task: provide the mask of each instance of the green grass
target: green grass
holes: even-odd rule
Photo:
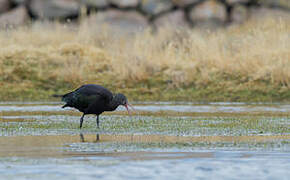
[[[286,123],[289,121],[289,117],[285,118],[273,117],[197,117],[177,117],[133,116],[132,118],[125,116],[113,115],[115,116],[102,116],[101,121],[101,128],[99,131],[96,127],[95,118],[89,117],[85,119],[83,126],[83,131],[91,132],[122,133],[160,134],[180,136],[181,135],[196,136],[194,135],[211,136],[221,135],[232,136],[243,136],[261,134],[281,135],[290,133],[290,126]],[[28,128],[27,133],[36,131],[47,130],[53,130],[61,133],[63,130],[72,132],[79,130],[79,117],[71,116],[50,116],[50,118],[44,116],[40,116],[27,122],[4,122],[0,123],[0,129],[5,130],[1,133],[5,133],[5,131],[17,130],[21,129],[21,132]]]
[[[142,86],[146,86],[146,84],[140,83],[141,84],[136,83],[135,85],[136,87],[122,89],[117,87],[111,87],[116,92],[121,92],[125,94],[130,101],[180,101],[203,102],[290,102],[290,91],[284,91],[278,87],[272,87],[265,89],[255,90],[257,89],[250,89],[246,87],[241,89],[235,90],[222,89],[214,84],[210,85],[210,84],[205,88],[197,88],[188,86],[177,88],[168,89],[168,85],[160,83],[150,87],[139,87]],[[35,83],[30,87],[26,89],[19,89],[15,84],[15,87],[3,87],[0,93],[0,97],[1,101],[60,101],[60,99],[52,97],[53,94],[64,94],[71,91],[75,89],[71,85],[68,89],[63,87],[61,88],[47,89],[43,87],[39,86],[39,83]]]
[[[254,142],[202,142],[188,142],[178,143],[180,142],[172,143],[159,142],[149,143],[124,143],[121,145],[120,143],[108,144],[106,145],[108,146],[102,146],[102,150],[103,149],[109,148],[109,146],[114,147],[122,147],[123,152],[124,150],[128,151],[135,149],[149,149],[147,148],[154,149],[167,149],[176,148],[188,150],[201,149],[226,149],[233,148],[237,149],[238,148],[242,149],[255,150],[264,149],[262,150],[277,149],[282,149],[290,146],[290,140],[287,141],[284,140],[280,141],[276,141]]]
[[[0,122],[0,136],[31,136],[40,135],[44,136],[51,135],[75,135],[79,136],[80,132],[85,134],[84,140],[89,139],[88,142],[92,142],[92,137],[86,137],[86,135],[95,134],[100,134],[101,141],[104,135],[112,135],[111,140],[104,141],[94,144],[70,144],[70,148],[74,148],[83,150],[108,151],[138,151],[154,149],[168,149],[175,148],[184,150],[205,149],[227,149],[232,148],[236,149],[265,150],[277,149],[282,150],[289,148],[290,138],[290,125],[289,127],[290,116],[286,114],[271,115],[239,114],[227,114],[213,113],[209,115],[204,114],[183,116],[179,115],[172,116],[171,112],[163,112],[163,114],[148,114],[145,116],[135,115],[131,117],[122,115],[102,115],[100,121],[100,129],[96,128],[95,116],[88,116],[85,118],[82,130],[79,129],[79,112],[66,112],[31,112],[27,113],[19,112],[5,112],[1,114],[2,118],[13,116],[23,119],[22,121],[6,118],[5,121]],[[141,135],[133,140],[130,137],[136,134]],[[163,136],[169,137],[169,141],[161,137]],[[129,135],[124,139],[121,135]],[[138,139],[144,136],[143,140]]]
[[[251,150],[274,150],[287,151],[287,148],[289,148],[290,142],[289,140],[281,140],[277,141],[277,140],[273,141],[269,140],[270,141],[258,142],[211,142],[204,141],[202,142],[145,142],[147,143],[141,142],[113,142],[97,143],[93,146],[89,144],[75,144],[69,147],[82,152],[90,151],[105,152],[134,152],[139,151],[143,152],[155,150],[164,150],[166,151],[174,149],[175,151],[179,149],[183,151],[198,150],[224,149],[228,150],[239,149],[246,150],[244,149]]]

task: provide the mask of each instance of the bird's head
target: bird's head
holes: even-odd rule
[[[130,112],[128,106],[130,106],[134,111],[134,107],[133,109],[132,105],[129,104],[127,99],[126,96],[120,93],[116,94],[114,98],[119,104],[120,105],[126,106],[125,107],[127,110],[130,115]]]

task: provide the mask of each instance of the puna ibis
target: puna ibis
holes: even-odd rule
[[[80,128],[82,128],[83,120],[85,115],[89,114],[93,114],[97,115],[96,121],[98,129],[99,127],[99,115],[105,111],[114,111],[120,105],[125,106],[129,114],[130,114],[130,112],[128,106],[129,106],[134,110],[132,106],[128,103],[126,96],[120,93],[114,94],[103,86],[94,84],[85,84],[87,85],[83,85],[74,91],[68,93],[64,95],[60,95],[62,96],[62,99],[66,104],[61,108],[70,107],[77,109],[81,112],[83,113],[83,114],[80,119]]]

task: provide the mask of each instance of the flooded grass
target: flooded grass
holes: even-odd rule
[[[32,119],[27,119],[23,118],[13,117],[14,116],[10,117],[9,116],[7,117],[0,117],[0,122],[28,122],[35,121]]]
[[[129,116],[113,115],[109,116],[105,115],[100,118],[101,124],[101,129],[96,129],[95,116],[86,116],[82,131],[94,133],[95,132],[116,134],[121,133],[130,134],[130,133],[153,134],[171,135],[180,136],[205,136],[209,135],[211,136],[218,135],[233,136],[256,135],[258,134],[263,135],[285,135],[290,134],[289,117],[228,117],[188,117],[186,116],[182,117],[160,116]],[[18,118],[22,118],[23,122],[16,123],[12,121],[7,121],[0,124],[1,135],[5,135],[5,132],[12,131],[17,134],[21,134],[23,133],[27,135],[44,130],[52,130],[61,134],[63,130],[71,131],[72,132],[79,131],[79,116],[65,116],[61,115],[39,116],[35,116],[16,116]],[[2,118],[6,119],[10,116],[2,116]]]
[[[96,125],[96,117],[91,115],[86,116],[81,131],[79,127],[80,112],[61,109],[60,104],[24,104],[2,103],[0,109],[0,174],[6,179],[16,179],[23,176],[27,179],[72,179],[81,175],[77,173],[82,172],[82,177],[103,179],[103,177],[118,178],[112,176],[112,167],[124,168],[128,170],[115,172],[126,179],[135,179],[139,173],[140,169],[151,173],[148,178],[155,176],[159,178],[162,171],[167,175],[176,172],[177,165],[183,169],[191,168],[196,165],[194,173],[189,173],[188,177],[183,174],[177,176],[188,180],[199,172],[204,175],[210,172],[220,171],[223,169],[215,169],[217,163],[225,169],[224,175],[232,174],[230,169],[234,167],[245,173],[250,172],[256,176],[258,171],[264,177],[270,172],[274,179],[282,174],[286,176],[289,171],[282,171],[286,166],[290,165],[289,155],[290,149],[290,110],[287,104],[262,105],[234,104],[150,104],[135,104],[137,112],[130,116],[121,109],[112,113],[105,113],[100,116],[100,130]],[[256,171],[248,170],[249,166],[256,167]],[[233,175],[229,175],[227,179],[232,179]],[[276,171],[278,166],[281,171]],[[171,168],[170,173],[167,168]],[[152,168],[156,169],[153,173]]]
[[[167,152],[171,151],[175,152],[177,149],[189,152],[199,149],[215,150],[220,149],[239,149],[256,150],[260,149],[269,150],[275,150],[279,149],[285,151],[290,145],[290,135],[260,136],[207,136],[197,137],[154,135],[120,135],[98,134],[87,134],[83,135],[82,133],[78,135],[54,135],[32,136],[12,136],[0,138],[0,142],[1,148],[0,153],[0,157],[13,157],[17,156],[22,157],[60,157],[83,156],[100,156],[99,153],[130,152],[158,152],[163,151]]]

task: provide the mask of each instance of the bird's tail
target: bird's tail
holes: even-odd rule
[[[62,108],[69,107],[69,106],[70,105],[66,104],[62,106]]]
[[[58,98],[59,97],[63,97],[65,95],[53,94],[52,97]]]

